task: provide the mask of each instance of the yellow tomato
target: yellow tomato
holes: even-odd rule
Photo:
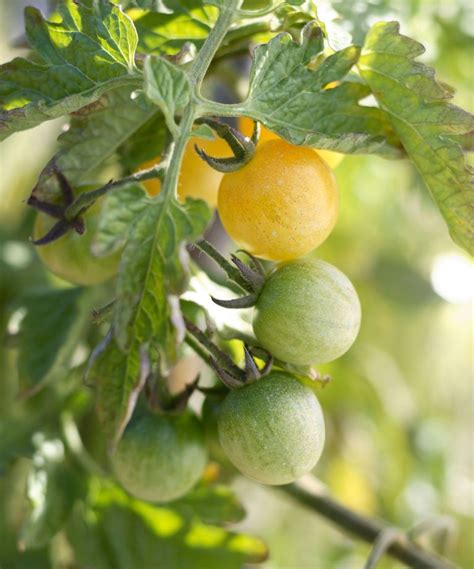
[[[224,175],[219,189],[218,200],[218,210],[225,229],[238,244],[254,255],[271,260],[289,260],[305,255],[317,247],[327,238],[334,226],[337,218],[339,202],[337,186],[332,170],[320,156],[310,148],[291,145],[280,139],[274,139],[259,145],[254,158],[239,170]]]
[[[205,200],[210,206],[215,207],[217,204],[217,193],[223,174],[213,169],[199,157],[195,150],[194,145],[198,146],[211,156],[220,158],[232,156],[232,152],[226,142],[220,138],[209,140],[193,137],[188,142],[184,154],[178,184],[178,196],[183,202],[188,197],[196,198]],[[161,184],[159,179],[153,179],[142,182],[150,196],[156,195],[160,192]],[[156,164],[160,161],[160,156],[141,165],[140,169],[149,168]]]
[[[314,149],[327,163],[333,169],[343,160],[344,156],[343,154],[323,149]],[[253,120],[247,117],[239,117],[239,130],[246,136],[250,137],[253,131]],[[261,128],[260,139],[260,143],[280,138],[277,134],[266,128],[262,124]]]

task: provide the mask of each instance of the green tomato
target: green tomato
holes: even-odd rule
[[[85,234],[81,235],[72,230],[60,238],[50,244],[38,246],[36,250],[39,256],[47,268],[57,276],[71,283],[87,286],[101,283],[107,281],[117,274],[121,255],[121,250],[102,257],[95,257],[91,250],[98,228],[101,206],[100,199],[84,215],[86,230]],[[50,230],[57,220],[46,214],[39,212],[36,217],[33,232],[34,239],[42,237]]]
[[[359,299],[351,282],[340,270],[325,262],[313,259],[302,259],[278,267],[266,282],[256,303],[253,322],[253,329],[260,344],[277,358],[285,362],[297,365],[311,365],[329,362],[343,355],[351,346],[357,337],[360,326],[361,310]]]
[[[243,474],[250,478],[265,484],[275,485],[288,484],[312,470],[321,455],[325,438],[325,427],[321,408],[317,399],[312,390],[300,383],[290,375],[283,373],[273,373],[268,376],[229,393],[223,403],[218,418],[218,430],[220,443],[231,461]]]
[[[129,423],[112,459],[113,469],[118,480],[127,491],[138,498],[153,502],[166,502],[174,500],[186,494],[198,481],[202,475],[207,462],[207,456],[201,424],[193,413],[186,411],[179,415],[147,413],[135,418]]]

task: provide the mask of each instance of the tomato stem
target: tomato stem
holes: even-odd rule
[[[197,248],[208,256],[219,265],[219,266],[226,274],[230,281],[238,285],[243,290],[247,292],[252,292],[253,290],[252,286],[243,276],[237,267],[233,266],[211,243],[204,239],[201,239],[192,245]]]
[[[178,177],[187,141],[190,135],[193,124],[198,115],[197,111],[198,107],[197,103],[199,99],[202,82],[215,54],[232,24],[236,10],[241,5],[241,0],[228,0],[219,6],[219,17],[193,63],[188,75],[189,81],[193,88],[193,97],[185,109],[179,124],[179,132],[171,149],[170,161],[165,177],[162,190],[165,201],[172,195],[176,197]]]

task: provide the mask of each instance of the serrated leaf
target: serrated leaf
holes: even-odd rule
[[[163,195],[153,200],[134,224],[122,257],[122,263],[117,286],[117,300],[115,308],[113,330],[115,338],[108,337],[96,351],[88,372],[88,382],[95,387],[97,408],[107,440],[112,448],[119,440],[131,416],[139,394],[146,378],[143,374],[143,355],[153,361],[159,360],[164,367],[175,360],[180,333],[178,321],[179,309],[177,298],[186,283],[186,255],[184,247],[185,242],[193,239],[202,232],[210,217],[210,212],[204,202],[189,200],[183,205],[165,200]]]
[[[71,359],[90,318],[89,312],[93,304],[93,298],[90,291],[82,288],[49,290],[32,294],[19,301],[19,305],[26,313],[20,324],[18,344],[18,367],[21,395],[25,396],[35,393],[47,383],[54,381],[67,374],[70,366]]]
[[[27,486],[27,493],[31,506],[31,510],[21,530],[19,538],[21,549],[34,549],[46,546],[66,522],[76,500],[83,495],[85,488],[80,477],[71,464],[68,463],[63,442],[59,439],[51,439],[46,437],[41,433],[36,433],[35,438],[35,443],[38,448],[32,458],[32,468],[28,477]]]
[[[90,7],[82,2],[65,0],[58,7],[59,21],[50,22],[45,20],[38,9],[30,7],[25,12],[27,37],[36,54],[35,61],[18,58],[0,67],[0,140],[17,131],[31,128],[42,122],[73,112],[98,99],[104,92],[122,84],[139,84],[139,74],[133,65],[137,40],[137,34],[131,19],[117,6],[105,1],[95,3]]]
[[[97,183],[97,169],[117,152],[137,154],[136,144],[145,144],[147,148],[140,151],[151,150],[156,157],[163,149],[166,128],[163,117],[155,105],[149,102],[143,94],[135,96],[132,87],[121,87],[108,92],[93,103],[84,107],[72,115],[68,130],[59,137],[60,150],[53,159],[59,168],[73,186]],[[51,161],[43,170],[32,193],[40,201],[55,201],[62,194],[51,167]],[[152,118],[152,130],[145,139],[140,129],[149,124]],[[128,163],[133,163],[134,156],[127,156]],[[137,142],[134,135],[141,135]]]
[[[110,91],[94,103],[73,114],[68,131],[59,137],[60,151],[57,164],[72,184],[84,183],[88,181],[86,176],[116,152],[119,147],[153,117],[157,114],[156,106],[152,105],[142,94],[135,97],[131,88],[125,87]],[[162,126],[156,125],[156,132],[163,140],[164,136],[164,122],[161,118]]]
[[[174,508],[173,504],[160,507],[132,499],[115,487],[102,484],[94,489],[87,504],[76,509],[67,529],[68,540],[74,549],[78,562],[85,566],[92,566],[96,569],[109,569],[113,567],[152,569],[159,567],[186,569],[204,568],[209,569],[240,569],[247,563],[259,563],[267,557],[267,548],[261,540],[245,534],[237,534],[216,526],[204,524],[193,516],[186,516]]]
[[[134,220],[148,207],[154,202],[148,198],[143,187],[137,183],[130,183],[111,192],[107,195],[103,202],[97,234],[93,246],[93,253],[99,256],[104,256],[120,249],[125,243],[127,239],[128,231]]]
[[[172,321],[172,309],[170,303],[170,297],[181,294],[188,276],[184,267],[187,257],[184,247],[185,241],[191,241],[202,233],[210,218],[209,207],[201,200],[188,200],[184,205],[160,195],[137,221],[132,229],[129,241],[124,251],[117,286],[117,303],[114,322],[115,326],[115,336],[122,349],[126,349],[132,341],[155,346],[166,359],[174,360],[176,344],[176,328]]]
[[[154,56],[148,56],[144,65],[144,91],[147,97],[153,102],[160,107],[165,117],[168,128],[172,131],[175,124],[174,119],[176,113],[187,105],[190,99],[191,93],[191,87],[186,73],[179,67],[162,58]]]
[[[249,93],[242,106],[242,113],[263,122],[266,126],[294,144],[300,144],[349,153],[375,153],[389,157],[397,156],[399,151],[384,115],[378,108],[359,105],[359,100],[370,94],[370,89],[357,82],[343,80],[357,62],[359,55],[359,47],[351,46],[339,51],[322,61],[316,60],[324,48],[322,31],[311,22],[303,29],[301,43],[295,42],[288,33],[280,34],[266,44],[258,46],[255,50],[251,72]],[[344,81],[334,88],[327,88],[332,82]]]
[[[209,5],[201,0],[161,0],[150,7],[152,0],[135,0],[127,3],[142,8],[154,9],[152,11],[135,9],[131,11],[130,15],[134,21],[139,35],[139,49],[146,53],[176,54],[186,42],[191,42],[200,48],[211,30],[217,18],[218,12],[217,8]]]
[[[361,73],[369,84],[380,105],[388,116],[406,151],[423,178],[447,223],[453,240],[472,254],[474,239],[474,197],[472,171],[467,165],[458,139],[474,131],[474,116],[449,103],[452,93],[434,79],[434,70],[415,60],[424,50],[421,44],[399,33],[399,24],[395,22],[380,22],[372,27],[368,34],[359,65]]]

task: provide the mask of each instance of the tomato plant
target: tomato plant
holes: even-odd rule
[[[131,420],[112,458],[113,469],[118,479],[125,489],[138,498],[155,502],[167,502],[185,495],[198,481],[203,473],[207,458],[201,426],[196,417],[189,412],[178,415],[147,414]]]
[[[265,484],[276,485],[287,484],[307,473],[315,466],[322,452],[325,436],[324,421],[320,405],[314,393],[291,376],[276,372],[264,378],[230,392],[223,403],[218,416],[218,429],[220,442],[225,452],[237,468],[247,476]]]
[[[284,362],[300,365],[308,365],[325,363],[340,357],[351,347],[357,336],[360,327],[361,309],[357,293],[348,278],[334,266],[319,260],[308,259],[291,262],[278,267],[265,283],[255,306],[253,327],[260,344]]]
[[[339,205],[339,195],[334,175],[328,166],[313,150],[292,145],[280,140],[270,140],[258,147],[254,159],[237,171],[225,174],[219,188],[218,201],[218,211],[224,226],[231,237],[242,247],[258,257],[274,260],[284,260],[296,258],[308,253],[320,245],[328,236],[336,223]]]
[[[453,89],[446,84],[465,81],[467,30],[445,21],[455,9],[423,11],[424,2],[331,2],[331,10],[317,2],[243,0],[53,0],[25,10],[25,33],[10,18],[22,3],[0,3],[0,52],[11,53],[1,42],[10,25],[23,51],[0,67],[0,141],[27,130],[2,144],[2,186],[0,197],[0,319],[6,332],[0,343],[0,415],[0,567],[23,567],[240,568],[264,561],[270,552],[264,540],[234,526],[255,505],[270,513],[257,529],[269,543],[274,566],[303,565],[310,559],[319,567],[360,565],[361,548],[349,548],[317,526],[327,519],[373,547],[367,566],[373,567],[384,553],[414,567],[446,567],[447,562],[413,540],[431,526],[421,516],[454,512],[467,534],[465,501],[454,483],[464,449],[448,447],[445,433],[455,392],[445,373],[463,381],[463,342],[449,343],[466,318],[437,307],[441,297],[457,303],[460,296],[445,293],[467,274],[442,269],[450,243],[435,209],[423,201],[417,188],[424,183],[457,246],[472,253],[473,215],[472,174],[464,153],[472,149],[473,116],[452,103]],[[423,64],[418,60],[424,48],[410,37],[410,22],[425,22],[420,34],[436,30]],[[289,499],[284,516],[273,491],[258,484],[281,485]],[[408,534],[368,515],[383,513],[396,525],[417,528]],[[323,515],[303,517],[294,500]],[[440,63],[442,82],[427,64],[431,57]],[[386,17],[392,12],[403,20],[403,35],[398,23]],[[48,269],[71,285],[46,277]],[[449,440],[468,440],[464,431]],[[336,494],[331,498],[316,476]],[[472,566],[461,553],[460,565]],[[277,527],[284,517],[293,523]]]

